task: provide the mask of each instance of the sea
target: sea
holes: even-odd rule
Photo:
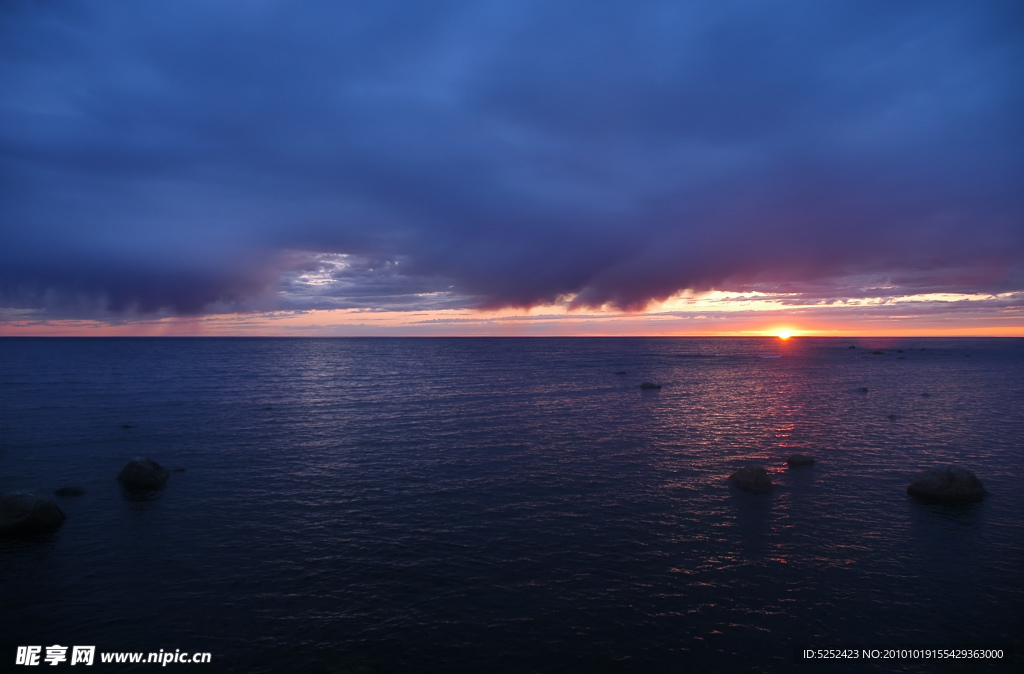
[[[0,671],[239,672],[1021,672],[1024,652],[1024,339],[854,338],[0,338],[0,493],[82,487],[81,497],[54,497],[68,518],[53,534],[0,541]],[[923,469],[952,463],[973,470],[991,494],[981,503],[962,507],[921,503],[907,495],[906,486]],[[141,496],[124,492],[115,477],[132,457],[147,457],[174,471],[164,489]],[[17,665],[20,646],[95,646],[95,665]],[[99,653],[210,653],[209,664],[103,664]],[[765,466],[776,486],[770,495],[739,492],[727,477],[745,465]],[[784,461],[793,452],[811,455],[815,465],[791,470]],[[977,649],[1005,650],[1003,659],[977,658]]]

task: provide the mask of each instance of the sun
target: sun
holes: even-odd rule
[[[793,336],[793,332],[787,329],[777,330],[776,334],[779,338],[783,340],[787,340]]]

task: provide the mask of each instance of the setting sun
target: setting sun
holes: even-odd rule
[[[785,340],[789,339],[793,333],[789,330],[781,330],[777,332],[777,335],[780,339]]]

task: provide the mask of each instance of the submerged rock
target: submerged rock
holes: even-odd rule
[[[614,372],[614,374],[619,375],[623,375],[627,374],[627,371],[623,370],[618,371]]]
[[[656,389],[660,389],[662,385],[649,382],[645,382],[640,385],[640,388],[645,390]]]
[[[58,529],[67,517],[56,503],[48,497],[25,493],[12,493],[0,496],[0,537],[22,537],[42,533],[48,533]]]
[[[802,454],[793,454],[786,459],[786,463],[791,467],[801,467],[814,465],[815,461],[813,458]]]
[[[763,467],[755,466],[745,466],[729,477],[729,481],[739,489],[747,492],[763,494],[771,492],[774,486],[767,472]]]
[[[117,479],[128,491],[148,491],[162,488],[169,478],[169,472],[157,463],[147,458],[136,458],[128,462],[120,472]]]
[[[988,494],[982,483],[973,472],[967,469],[955,466],[947,465],[925,470],[914,479],[907,488],[907,493],[916,498],[928,501],[949,504],[962,504],[980,501]]]
[[[869,388],[867,387],[861,387],[859,390],[860,392],[865,393],[869,392]]]
[[[66,486],[57,489],[54,493],[55,495],[65,497],[76,497],[84,495],[84,489],[76,486]]]

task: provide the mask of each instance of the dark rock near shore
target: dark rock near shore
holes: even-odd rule
[[[850,349],[856,349],[856,346],[852,345],[851,345],[847,348]]]
[[[801,467],[814,465],[815,461],[813,458],[802,454],[793,454],[786,459],[786,463],[791,467]]]
[[[66,486],[57,489],[54,493],[55,495],[65,497],[78,497],[84,495],[85,492],[83,488],[75,486]]]
[[[880,350],[876,350],[871,353],[874,355],[884,355],[884,352]]]
[[[650,382],[645,382],[640,385],[640,388],[644,390],[659,389],[661,388],[661,385]]]
[[[155,490],[163,487],[169,477],[169,472],[157,463],[149,459],[137,458],[129,462],[120,472],[117,479],[127,490],[138,492]]]
[[[22,537],[51,532],[59,528],[67,517],[56,503],[48,497],[24,493],[12,493],[0,496],[0,537],[7,538]]]
[[[972,471],[960,467],[947,465],[925,470],[916,477],[907,488],[907,493],[916,498],[927,501],[948,504],[963,504],[976,502],[982,500],[988,493],[981,482]]]
[[[763,467],[755,466],[745,466],[729,477],[729,481],[739,489],[745,491],[753,493],[764,494],[771,492],[774,486],[767,472]]]
[[[869,392],[869,391],[868,387],[861,387],[859,390],[860,392],[865,393]]]

